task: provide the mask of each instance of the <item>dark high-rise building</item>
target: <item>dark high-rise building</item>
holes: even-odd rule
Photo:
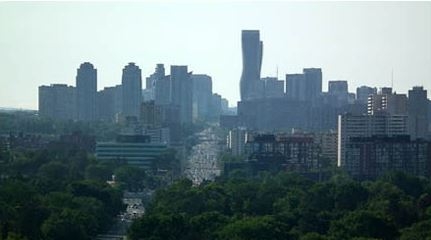
[[[322,72],[320,68],[305,68],[307,69],[303,69],[303,73],[304,73],[307,86],[306,92],[309,99],[313,102],[318,99],[318,98],[322,92]]]
[[[133,116],[137,118],[140,116],[140,111],[142,99],[142,86],[141,69],[134,63],[130,63],[123,68],[122,81],[122,115],[125,117],[129,116]]]
[[[261,79],[264,83],[264,96],[268,98],[272,98],[283,97],[284,95],[284,81],[280,80],[279,80],[275,77],[267,77]]]
[[[58,120],[70,120],[74,119],[76,103],[76,91],[75,87],[64,85],[66,84],[53,84],[49,86],[39,86],[39,116],[44,117],[50,118]]]
[[[202,74],[192,74],[191,76],[193,88],[193,119],[199,119],[204,120],[209,118],[210,113],[211,109],[212,85],[212,80],[210,76]]]
[[[180,112],[180,123],[192,123],[192,81],[189,72],[188,74],[187,66],[171,66],[171,72],[170,78],[171,88],[171,103],[179,106]]]
[[[315,102],[322,93],[322,73],[320,68],[307,68],[303,70],[303,74],[286,74],[286,92],[288,97],[294,100],[313,102]]]
[[[334,80],[328,82],[328,92],[329,96],[333,102],[332,101],[332,106],[340,107],[347,104],[348,102],[349,95],[348,90],[348,85],[347,81],[342,80],[338,80],[334,81]]]
[[[257,30],[242,30],[242,49],[243,69],[240,81],[240,90],[241,100],[244,101],[261,98],[263,94],[263,84],[260,78],[261,66],[262,62],[263,44],[260,40],[259,31]]]
[[[296,100],[302,101],[306,101],[307,100],[306,91],[307,86],[304,74],[286,74],[286,93],[289,98]]]
[[[421,87],[417,86],[412,88],[412,89],[408,91],[408,102],[407,106],[408,111],[409,133],[413,139],[422,138],[426,138],[428,134],[428,106],[427,91]]]
[[[377,88],[374,88],[366,86],[361,86],[356,89],[356,95],[357,101],[359,101],[361,103],[366,104],[368,100],[369,95],[377,94]]]
[[[87,121],[92,121],[96,120],[96,106],[97,84],[97,71],[92,64],[88,62],[85,62],[80,65],[80,67],[77,71],[76,82],[76,89],[77,93],[76,95],[77,99],[76,101],[77,105],[76,109],[77,113],[76,120]]]

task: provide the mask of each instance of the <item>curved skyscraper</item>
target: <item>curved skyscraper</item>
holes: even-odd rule
[[[242,49],[243,69],[240,81],[240,87],[241,101],[254,99],[262,97],[263,93],[263,84],[260,78],[262,60],[263,44],[260,40],[260,35],[258,30],[242,30]]]
[[[77,106],[76,110],[77,116],[77,120],[88,121],[92,121],[96,120],[96,105],[97,83],[97,71],[92,64],[88,62],[82,63],[77,71],[76,81],[77,101],[76,99]]]
[[[123,68],[122,81],[122,94],[123,98],[122,103],[122,112],[123,116],[132,116],[139,117],[140,107],[142,100],[142,84],[141,69],[134,63],[130,63]]]

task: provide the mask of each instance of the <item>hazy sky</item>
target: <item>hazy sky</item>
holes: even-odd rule
[[[392,68],[396,92],[405,93],[414,85],[423,85],[431,97],[431,2],[316,2],[312,3],[296,2],[232,2],[224,1],[220,3],[178,2],[173,3],[141,2],[117,3],[91,2],[0,2],[0,106],[38,109],[38,86],[59,83],[75,85],[76,70],[83,61],[90,61],[98,70],[98,90],[121,83],[122,68],[129,62],[134,62],[142,68],[143,79],[152,73],[157,63],[164,63],[167,68],[171,65],[188,65],[191,72],[209,74],[213,80],[213,91],[219,93],[234,106],[239,99],[239,81],[242,69],[241,48],[241,29],[259,29],[264,46],[263,54],[262,77],[276,75],[278,65],[278,77],[284,80],[285,73],[297,73],[308,67],[321,67],[323,74],[323,87],[326,92],[328,80],[348,80],[350,92],[355,92],[356,86],[367,85],[379,87],[391,85]]]

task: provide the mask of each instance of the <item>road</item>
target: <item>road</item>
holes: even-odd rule
[[[196,134],[199,143],[192,148],[184,173],[186,177],[192,180],[194,185],[198,185],[207,180],[213,180],[222,173],[219,168],[217,160],[220,150],[219,144],[220,140],[216,135],[212,127],[210,127]]]

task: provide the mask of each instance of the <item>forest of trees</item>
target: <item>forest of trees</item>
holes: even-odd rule
[[[342,173],[335,174],[329,181],[315,182],[294,173],[281,173],[275,176],[264,173],[255,178],[232,177],[206,183],[196,187],[187,179],[180,180],[168,188],[159,190],[142,218],[134,222],[129,231],[129,238],[133,240],[138,239],[220,239],[233,240],[292,239],[309,240],[338,239],[431,239],[431,184],[429,180],[406,175],[402,173],[390,173],[375,181],[356,182]]]

